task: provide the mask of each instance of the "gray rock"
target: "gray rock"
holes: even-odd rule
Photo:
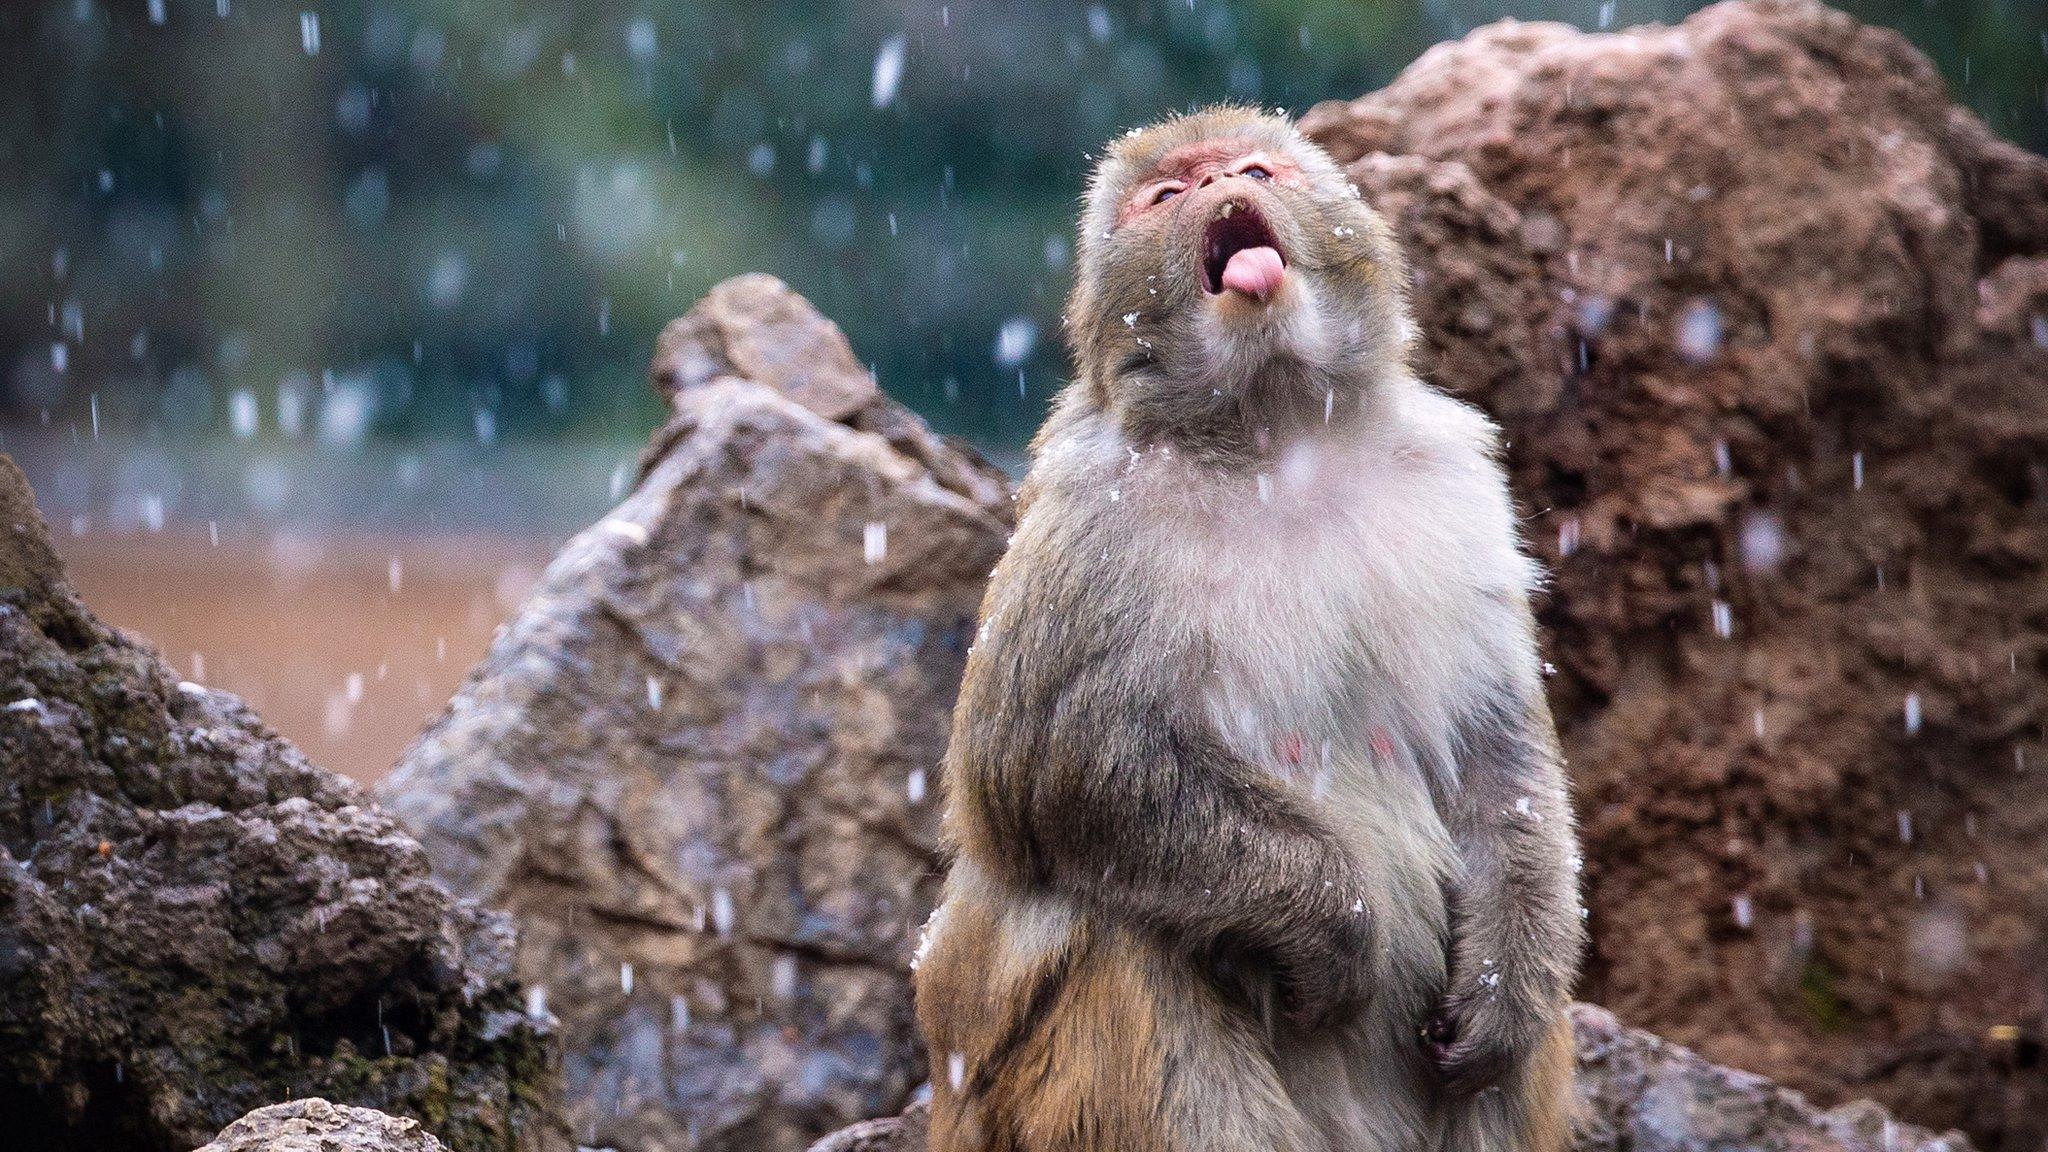
[[[934,434],[918,416],[886,397],[854,354],[844,335],[807,300],[774,277],[759,273],[736,276],[715,286],[693,310],[668,324],[658,338],[649,371],[650,385],[674,406],[684,392],[715,380],[736,377],[764,384],[824,418],[883,437],[898,451],[928,469],[939,484],[991,509],[1006,509],[1009,481],[962,442]],[[643,472],[665,441],[658,438],[643,465]]]
[[[445,1152],[445,1146],[412,1119],[396,1117],[373,1109],[336,1105],[322,1098],[307,1098],[261,1108],[236,1121],[196,1152]]]
[[[548,1117],[555,1081],[545,1024],[526,1017],[512,976],[510,927],[504,918],[453,898],[430,878],[425,853],[348,780],[312,766],[233,697],[180,681],[156,655],[95,621],[66,583],[21,472],[0,456],[0,977],[0,1111],[8,1144],[31,1148],[187,1149],[263,1102],[313,1093],[432,1119],[457,1152],[551,1147]]]
[[[1688,1050],[1622,1024],[1604,1009],[1582,1004],[1571,1009],[1578,1048],[1577,1090],[1581,1101],[1574,1152],[1970,1152],[1971,1144],[1959,1133],[1939,1134],[1894,1120],[1880,1106],[1864,1100],[1823,1113],[1798,1094],[1761,1077],[1712,1064]],[[814,1143],[809,1152],[924,1152],[927,1114],[922,1102],[906,1109],[901,1116],[854,1125]]]
[[[903,971],[935,886],[936,771],[983,581],[1004,547],[1010,504],[1001,473],[941,440],[875,389],[836,329],[778,281],[755,275],[724,284],[663,335],[653,373],[676,412],[648,449],[637,491],[563,550],[472,677],[382,787],[386,803],[426,843],[438,873],[458,890],[514,912],[521,925],[518,971],[564,1024],[574,1132],[585,1142],[631,1150],[792,1148],[846,1121],[899,1108],[922,1074]]]
[[[1831,1112],[1820,1112],[1801,1095],[1762,1077],[1714,1064],[1687,1049],[1621,1023],[1608,1011],[1583,1003],[1572,1008],[1578,1051],[1577,1085],[1581,1106],[1576,1152],[1716,1152],[1727,1148],[1756,1152],[1969,1152],[1971,1145],[1961,1133],[1940,1134],[1896,1120],[1876,1104],[1861,1100]]]
[[[923,1096],[912,1102],[900,1115],[860,1122],[822,1138],[809,1148],[807,1152],[924,1152],[927,1142],[929,1122],[929,1096]]]

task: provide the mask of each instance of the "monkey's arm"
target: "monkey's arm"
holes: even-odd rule
[[[984,826],[967,837],[1000,857],[989,861],[1018,882],[1064,893],[1098,914],[1149,927],[1197,954],[1218,946],[1272,963],[1284,1012],[1303,1024],[1318,1024],[1365,1000],[1371,930],[1355,866],[1314,816],[1275,780],[1235,755],[1209,726],[1192,686],[1161,681],[1157,668],[1168,661],[1106,646],[1090,657],[1070,662],[1056,679],[1024,680],[1058,640],[1040,635],[1030,662],[991,654],[994,666],[968,678],[980,691],[965,699],[955,734],[953,773],[964,818]]]
[[[1577,891],[1577,852],[1562,760],[1539,684],[1503,691],[1495,703],[1464,721],[1457,735],[1458,783],[1445,813],[1461,858],[1462,873],[1454,892],[1450,988],[1429,1029],[1430,1050],[1448,1084],[1472,1092],[1496,1082],[1544,1042],[1569,994],[1584,936]]]

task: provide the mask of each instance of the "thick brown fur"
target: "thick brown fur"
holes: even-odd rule
[[[1221,109],[1175,119],[1115,143],[1092,180],[1067,318],[1078,371],[1037,440],[1013,546],[993,576],[957,710],[945,777],[953,871],[918,958],[916,999],[934,1070],[932,1152],[1559,1152],[1568,1142],[1572,1045],[1563,1012],[1581,943],[1571,811],[1541,681],[1528,595],[1538,576],[1519,548],[1490,423],[1413,378],[1401,257],[1386,226],[1286,120],[1247,109]],[[1218,221],[1245,212],[1286,261],[1284,284],[1269,297],[1216,287]]]

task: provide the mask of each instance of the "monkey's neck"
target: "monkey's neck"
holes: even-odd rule
[[[1264,470],[1292,445],[1322,437],[1346,438],[1389,411],[1401,380],[1323,380],[1309,373],[1272,380],[1255,380],[1247,387],[1226,392],[1198,384],[1114,390],[1132,398],[1109,406],[1109,413],[1129,443],[1168,446],[1191,461],[1225,469]]]

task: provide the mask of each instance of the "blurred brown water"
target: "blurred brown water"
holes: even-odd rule
[[[75,586],[99,618],[150,641],[182,677],[237,694],[317,763],[367,783],[384,775],[426,721],[439,712],[542,570],[560,541],[485,535],[405,536],[351,533],[305,536],[281,534],[215,541],[206,526],[174,525],[155,533],[54,535]]]

